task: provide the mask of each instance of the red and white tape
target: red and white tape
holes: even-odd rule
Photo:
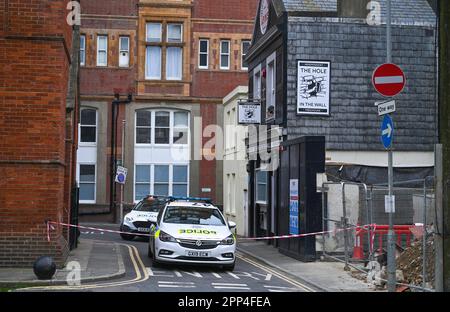
[[[138,236],[151,237],[155,236],[151,234],[138,233],[128,232],[113,230],[98,228],[83,226],[51,221],[47,221],[47,238],[50,243],[50,231],[55,229],[52,224],[75,228],[84,229],[101,232],[106,232],[120,234],[125,234]],[[241,237],[237,240],[260,240],[279,239],[296,238],[335,233],[357,229],[355,226],[351,226],[351,227],[326,231],[314,232],[301,234],[289,235],[272,236],[258,237]],[[359,228],[366,228],[370,229],[371,227],[376,228],[376,224],[371,224],[367,225],[359,226]]]

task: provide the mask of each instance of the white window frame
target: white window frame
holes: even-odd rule
[[[145,58],[145,79],[148,80],[161,80],[162,78],[162,50],[163,50],[161,46],[148,46],[146,47]],[[147,55],[148,55],[147,50],[151,47],[157,47],[159,48],[160,66],[159,71],[159,75],[157,76],[153,76],[147,75],[147,71],[148,61],[149,61]]]
[[[230,60],[232,59],[230,58],[231,52],[231,41],[229,40],[221,40],[220,43],[220,59],[219,61],[221,70],[229,70],[231,67]],[[222,66],[222,56],[225,55],[226,55],[228,59],[228,66]],[[223,44],[224,43],[227,42],[228,44],[228,53],[224,53],[222,49],[223,47],[222,43]]]
[[[189,192],[190,186],[190,164],[188,163],[135,163],[134,166],[134,170],[133,197],[134,203],[140,202],[136,198],[136,172],[137,174],[136,166],[150,166],[150,179],[149,184],[150,184],[149,194],[154,194],[155,178],[155,166],[169,166],[169,173],[168,190],[169,196],[173,196],[173,185],[187,185],[187,197],[191,193]],[[183,166],[187,167],[187,182],[185,183],[178,182],[174,182],[173,175],[173,166]],[[144,184],[144,182],[140,183]]]
[[[209,67],[209,39],[200,39],[199,42],[199,55],[198,59],[199,69],[208,69]],[[206,52],[202,52],[201,49],[201,44],[202,42],[206,42],[207,44],[207,48]],[[206,53],[206,67],[204,64],[202,67],[201,62],[201,55],[205,55]]]
[[[183,32],[184,28],[183,27],[183,23],[169,22],[168,21],[166,28],[166,42],[169,43],[182,43],[183,41]],[[181,33],[180,34],[180,41],[169,41],[169,26],[173,26],[171,25],[176,25],[181,26],[180,29]]]
[[[80,35],[80,66],[85,66],[86,62],[86,35],[82,34],[84,35]],[[83,60],[85,61],[82,61]]]
[[[147,22],[146,25],[146,42],[159,43],[163,42],[162,41],[162,23],[160,22]],[[148,32],[148,25],[150,24],[159,25],[159,41],[149,41]]]
[[[97,178],[97,172],[98,168],[97,163],[93,162],[80,162],[82,163],[78,163],[77,172],[77,182],[79,189],[80,187],[81,182],[80,179],[81,173],[81,169],[80,167],[84,165],[94,166],[95,170],[95,178],[93,183],[91,182],[87,182],[90,184],[94,184],[94,199],[92,200],[81,200],[80,198],[79,203],[82,204],[95,204],[96,202],[96,198]]]
[[[277,80],[276,73],[276,52],[275,52],[269,56],[266,60],[266,71],[267,73],[266,84],[269,83],[272,85],[266,85],[266,113],[267,115],[267,110],[269,106],[274,106],[274,115],[273,117],[268,119],[266,117],[266,120],[270,120],[275,119],[276,113],[276,78]],[[273,62],[272,72],[269,71],[270,64],[272,64]]]
[[[268,201],[269,192],[268,191],[269,175],[267,171],[263,171],[259,169],[256,170],[255,179],[255,202],[259,204],[263,204],[266,205]],[[258,183],[257,173],[262,173],[266,174],[266,184],[265,182],[266,190],[266,200],[264,201],[258,199],[258,187],[260,183]]]
[[[244,55],[244,43],[248,43],[250,47],[251,43],[251,40],[242,40],[241,45],[241,70],[248,70],[248,66],[244,66],[244,59],[246,55],[245,53]]]
[[[261,71],[261,65],[260,63],[253,71],[253,98],[256,99],[261,99],[262,82]],[[259,77],[258,81],[257,82],[257,77]]]
[[[130,64],[130,38],[131,37],[123,35],[125,36],[119,36],[119,67],[128,68]],[[126,52],[127,54],[127,61],[126,65],[121,65],[120,62],[121,54],[123,53]],[[122,39],[127,39],[127,45],[126,49],[121,49],[121,43]]]
[[[108,36],[106,35],[97,35],[97,66],[100,67],[107,67],[108,65]],[[106,63],[100,63],[99,60],[99,56],[100,52],[105,52],[106,57],[105,58]],[[106,46],[105,50],[100,50],[100,44],[99,46],[100,39],[106,39]]]
[[[150,147],[150,146],[161,147],[165,146],[165,147],[169,146],[170,147],[175,146],[179,147],[180,146],[190,146],[191,136],[190,121],[191,113],[185,110],[167,109],[163,109],[151,108],[149,109],[140,109],[135,111],[134,136],[134,142],[135,146]],[[137,115],[138,111],[143,111],[141,110],[151,111],[151,144],[141,143],[137,143]],[[165,144],[159,143],[155,143],[156,113],[159,112],[169,112],[169,143]],[[174,116],[176,112],[186,113],[188,116],[188,124],[187,128],[188,135],[188,139],[186,144],[174,143],[174,138],[173,138],[175,126],[175,120]],[[184,128],[178,127],[175,129],[186,129]]]
[[[183,79],[183,52],[184,52],[182,47],[166,46],[166,64],[165,72],[166,80],[173,81],[179,81]],[[169,66],[169,62],[167,61],[168,57],[168,50],[171,48],[175,48],[181,50],[181,61],[180,76],[178,77],[172,76],[168,76],[168,72],[169,72],[168,68]]]
[[[79,146],[97,146],[98,140],[98,111],[96,108],[86,107],[81,107],[80,110],[80,121],[78,124],[78,140]],[[83,127],[95,127],[96,131],[95,134],[95,138],[96,138],[95,142],[82,142],[81,139],[81,128]],[[81,122],[81,111],[83,111],[84,110],[94,110],[95,112],[96,117],[95,120],[95,126],[89,125],[82,125]]]

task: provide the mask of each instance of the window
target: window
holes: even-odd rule
[[[119,67],[129,67],[129,37],[125,36],[119,38]]]
[[[263,171],[257,171],[256,176],[256,200],[260,202],[266,203],[267,199],[267,184],[268,176],[267,172]]]
[[[97,111],[94,109],[89,109],[85,108],[81,110],[80,126],[79,143],[87,143],[94,144],[96,143],[97,115]]]
[[[187,196],[188,192],[188,166],[183,165],[174,165],[173,168],[173,196]]]
[[[221,41],[220,44],[220,69],[230,69],[230,41]]]
[[[156,112],[155,115],[155,144],[169,144],[170,142],[170,113],[168,112]]]
[[[176,144],[188,144],[189,122],[188,117],[189,119],[189,114],[186,112],[174,112],[174,122],[173,139],[173,143]]]
[[[209,65],[209,40],[205,39],[200,39],[199,44],[199,68],[202,69],[208,69]]]
[[[166,62],[166,79],[169,80],[181,80],[182,78],[182,48],[178,47],[168,47],[167,49]]]
[[[140,164],[135,166],[136,170],[135,175],[135,201],[138,201],[150,194],[165,196],[188,196],[188,185],[189,187],[188,179],[189,165],[183,165],[153,164],[148,164],[142,165]]]
[[[253,81],[253,98],[256,99],[261,99],[261,67],[260,65],[254,70]]]
[[[276,52],[267,58],[267,67],[266,90],[266,120],[269,120],[275,118],[276,96]]]
[[[85,66],[85,55],[86,43],[86,39],[85,35],[81,35],[80,38],[80,64],[81,66]]]
[[[140,200],[150,194],[150,172],[151,166],[149,165],[136,165],[135,182],[135,200]]]
[[[158,43],[162,41],[162,27],[161,23],[147,23],[146,32],[146,41],[149,42],[156,42]]]
[[[185,145],[189,144],[189,113],[180,111],[167,111],[145,110],[138,110],[136,113],[136,144],[166,144]]]
[[[172,42],[181,43],[182,41],[182,24],[168,24],[167,27],[167,42]]]
[[[106,36],[98,36],[97,39],[97,66],[107,66],[107,62],[108,44],[108,37]]]
[[[149,111],[141,110],[136,112],[136,143],[141,144],[151,144],[151,112]]]
[[[83,164],[79,164],[79,198],[80,202],[89,203],[95,203],[96,197],[96,193],[95,189],[96,185],[96,166],[91,164],[87,165]]]
[[[245,61],[245,57],[250,47],[251,41],[245,40],[246,41],[242,41],[241,50],[241,69],[243,70],[247,70],[248,68],[247,64]]]
[[[161,79],[161,47],[153,46],[148,46],[146,49],[146,79]]]
[[[163,79],[170,80],[182,80],[183,72],[183,25],[179,23],[147,23],[146,28],[146,59],[145,78],[148,79],[159,80]],[[163,33],[163,24],[167,26],[166,31]],[[165,53],[165,58],[162,57],[162,53]],[[166,71],[163,73],[163,69]]]
[[[167,165],[155,165],[154,168],[154,195],[167,196],[169,195],[169,166]]]

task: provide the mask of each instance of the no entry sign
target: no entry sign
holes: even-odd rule
[[[392,97],[400,93],[403,89],[406,83],[406,79],[404,73],[399,66],[390,63],[386,63],[378,67],[373,73],[372,82],[376,90],[382,95],[388,97]]]

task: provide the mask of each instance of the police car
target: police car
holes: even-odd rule
[[[148,255],[152,260],[154,267],[160,263],[184,263],[218,265],[228,270],[233,270],[235,265],[235,260],[236,240],[231,230],[237,226],[234,222],[226,222],[220,210],[209,202],[191,198],[172,200],[166,204],[164,209],[159,213],[156,225],[152,227],[148,250]]]
[[[120,227],[121,232],[144,234],[149,234],[151,226],[156,223],[157,217],[160,210],[164,208],[166,203],[169,201],[168,197],[161,197],[149,195],[138,203],[135,206],[132,211],[125,216]],[[125,240],[131,240],[137,235],[130,234],[120,233],[121,237]]]

